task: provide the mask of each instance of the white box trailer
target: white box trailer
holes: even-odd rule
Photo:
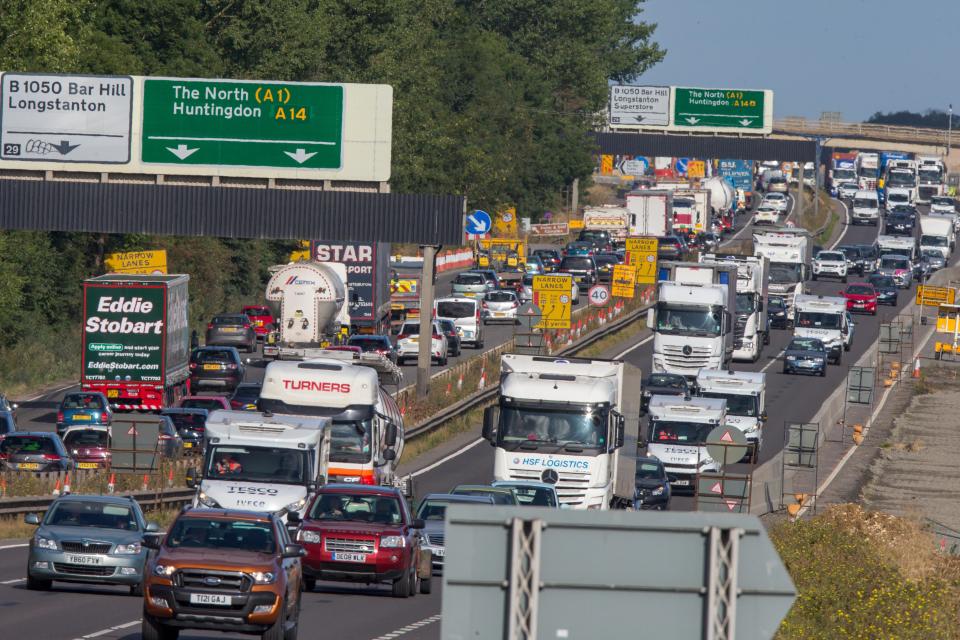
[[[672,231],[672,209],[673,195],[672,191],[662,190],[640,190],[629,192],[626,196],[626,207],[630,215],[629,220],[628,235],[632,237],[639,237],[643,236],[658,237],[669,235]]]

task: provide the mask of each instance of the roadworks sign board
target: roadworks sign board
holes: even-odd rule
[[[923,285],[918,285],[916,293],[916,305],[935,306],[946,304],[955,304],[956,290],[952,288]]]
[[[105,259],[105,265],[109,273],[141,274],[146,275],[160,275],[167,274],[167,254],[165,249],[148,251],[117,253],[109,254]]]
[[[635,294],[636,284],[636,269],[629,265],[615,265],[613,272],[611,294],[616,297],[627,298],[633,298]]]
[[[560,275],[542,275],[533,277],[533,286],[534,304],[541,309],[541,321],[537,324],[537,328],[546,329],[569,329],[571,325],[571,296],[573,284],[572,276]]]
[[[626,243],[626,263],[634,268],[637,274],[637,284],[642,285],[656,284],[658,239],[654,237],[645,237],[643,238],[627,238]]]

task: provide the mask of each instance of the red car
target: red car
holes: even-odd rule
[[[839,293],[846,299],[846,307],[849,312],[857,312],[868,313],[875,316],[877,311],[878,297],[875,288],[870,283],[853,283]]]
[[[75,460],[77,469],[86,469],[109,468],[112,460],[110,428],[106,426],[72,426],[67,428],[63,436],[63,443],[70,455]]]
[[[176,405],[177,408],[201,409],[205,409],[210,412],[221,409],[226,410],[231,410],[231,405],[228,398],[223,396],[190,395],[180,398]]]
[[[432,557],[427,551],[421,551],[421,531],[424,521],[415,519],[401,491],[393,487],[346,484],[328,484],[319,491],[308,508],[297,537],[308,552],[303,560],[304,587],[311,591],[319,580],[364,583],[387,583],[391,585],[393,596],[403,598],[420,593],[431,593]],[[295,512],[287,516],[292,525],[296,522]]]
[[[258,339],[263,340],[267,334],[274,329],[275,321],[268,306],[264,305],[247,305],[242,308],[242,313],[248,317],[253,327],[255,333]]]

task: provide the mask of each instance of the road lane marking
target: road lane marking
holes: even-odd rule
[[[9,585],[16,584],[20,582],[24,582],[27,578],[18,578],[4,581],[0,581],[0,585]]]
[[[831,250],[835,249],[839,245],[843,238],[852,226],[851,223],[849,209],[842,199],[835,199],[843,206],[845,213],[845,228],[838,238],[829,248]]]
[[[441,618],[441,614],[434,615],[396,630],[372,639],[373,640],[393,640],[393,639],[439,621]]]
[[[428,472],[463,454],[477,445],[485,441],[483,438],[478,438],[477,440],[473,441],[462,448],[427,466],[417,471],[411,473],[409,476],[413,478]]]
[[[137,625],[141,624],[141,619],[137,619],[132,621],[120,624],[88,634],[75,639],[76,640],[87,640],[105,635],[115,631],[122,630]]]
[[[0,546],[0,550],[2,550],[20,548],[28,547],[30,543],[20,543],[18,544],[14,544],[10,545]]]
[[[64,386],[48,391],[39,394],[25,399],[20,402],[32,402],[41,399],[45,397],[54,395],[69,388],[77,386],[76,382],[72,382]]]

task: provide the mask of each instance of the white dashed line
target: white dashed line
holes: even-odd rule
[[[74,640],[87,640],[106,635],[113,632],[135,626],[141,624],[141,620],[138,619],[133,621],[128,622],[91,633],[80,637]]]
[[[398,637],[439,621],[442,615],[438,614],[406,626],[396,630],[372,639],[373,640],[392,640]]]
[[[432,470],[461,455],[482,442],[486,442],[483,438],[479,438],[464,447],[421,469],[410,474],[410,477],[416,477]]]
[[[0,585],[10,585],[15,584],[26,581],[26,578],[18,578],[16,579],[8,580],[4,581],[0,581]]]
[[[27,543],[18,543],[20,544],[15,544],[0,546],[0,550],[4,550],[11,549],[28,547],[30,545]]]

